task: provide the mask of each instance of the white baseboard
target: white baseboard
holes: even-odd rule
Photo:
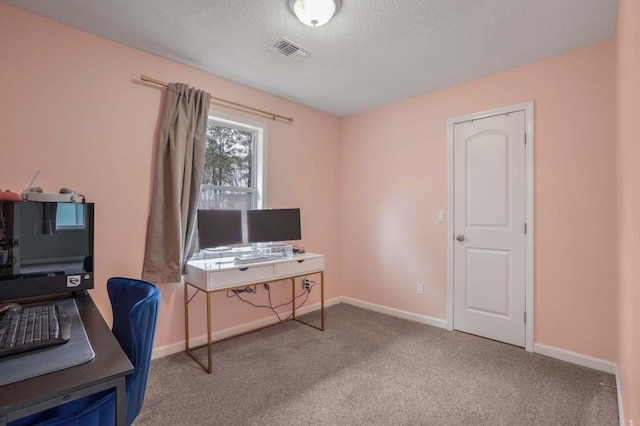
[[[390,315],[396,317],[432,326],[446,329],[446,320],[427,316],[397,309],[371,303],[347,297],[343,297],[342,300],[345,303],[362,308],[373,311]]]
[[[278,323],[278,318],[271,316],[266,318],[217,331],[212,333],[212,341],[222,340],[240,334]],[[160,347],[154,348],[152,355],[152,359],[156,359],[176,353],[185,351],[185,340]],[[315,304],[296,309],[296,315],[302,315],[320,309],[320,302]],[[190,346],[194,347],[207,344],[206,333],[199,336],[190,338]],[[342,298],[339,297],[325,301],[325,308],[341,302]],[[280,314],[283,317],[288,316],[291,311],[285,311]]]
[[[534,346],[534,353],[536,353],[554,358],[575,364],[611,374],[616,374],[617,368],[617,364],[613,362],[574,352],[559,348],[536,343]]]

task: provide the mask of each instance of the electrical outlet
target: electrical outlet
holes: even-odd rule
[[[416,284],[416,293],[419,294],[424,294],[424,284],[420,281],[419,280]]]
[[[309,291],[311,287],[311,282],[308,278],[304,278],[302,283],[303,285],[303,289]]]
[[[437,222],[444,222],[445,220],[444,211],[442,210],[437,210],[436,218]]]

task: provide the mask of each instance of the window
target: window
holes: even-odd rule
[[[76,203],[57,203],[56,216],[56,225],[57,229],[85,229],[84,212],[83,205]]]
[[[210,117],[207,126],[205,160],[199,203],[199,208],[208,209],[229,209],[242,210],[262,208],[265,204],[264,160],[265,130],[264,126],[216,116]]]

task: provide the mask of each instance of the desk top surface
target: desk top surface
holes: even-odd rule
[[[76,297],[76,303],[88,337],[95,354],[95,358],[84,364],[10,384],[0,387],[0,414],[19,409],[57,397],[63,396],[86,387],[127,375],[133,372],[134,368],[106,323],[89,295],[85,294]]]
[[[93,359],[95,355],[85,332],[74,298],[70,297],[65,299],[58,299],[45,302],[38,302],[37,305],[55,304],[61,308],[66,314],[70,323],[70,340],[63,344],[23,353],[16,356],[10,356],[0,359],[0,386],[2,386],[68,368],[74,367],[85,363]],[[24,308],[30,304],[22,304]]]
[[[243,263],[236,263],[232,261],[221,263],[216,262],[218,259],[214,257],[204,259],[190,260],[187,264],[187,269],[193,268],[205,271],[219,271],[243,269],[258,266],[272,264],[294,262],[302,262],[311,259],[323,258],[324,255],[312,253],[304,253],[302,254],[298,254],[288,257],[275,257],[271,259],[262,260]]]

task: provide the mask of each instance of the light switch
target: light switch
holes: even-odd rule
[[[445,221],[445,217],[444,212],[443,210],[437,210],[437,222],[443,222]]]

